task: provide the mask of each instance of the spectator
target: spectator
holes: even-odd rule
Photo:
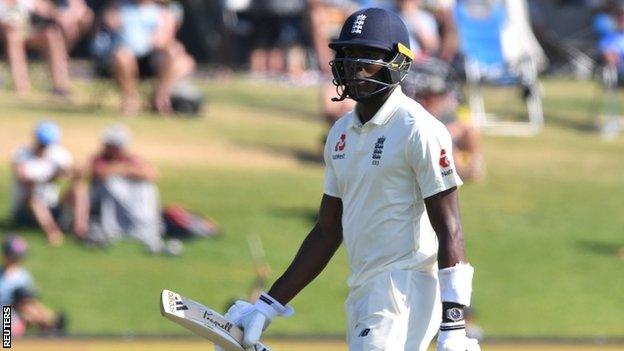
[[[465,109],[459,105],[458,83],[450,66],[439,59],[427,58],[413,63],[409,74],[401,84],[405,94],[418,102],[429,112],[445,124],[453,139],[454,153],[453,157],[456,163],[457,171],[462,179],[480,181],[484,179],[485,175],[484,162],[480,144],[480,135],[476,127],[466,118],[462,118],[461,112]]]
[[[179,254],[181,249],[179,241],[164,242],[163,237],[164,227],[162,222],[158,190],[154,182],[157,177],[157,170],[143,159],[127,150],[132,136],[126,126],[120,124],[116,124],[106,128],[102,134],[103,149],[93,158],[91,165],[92,184],[91,193],[91,216],[89,232],[85,239],[87,243],[100,246],[109,245],[121,239],[124,235],[142,242],[151,253]]]
[[[256,76],[279,76],[286,72],[292,80],[299,77],[304,73],[305,57],[302,45],[304,41],[304,15],[306,8],[306,0],[258,0],[252,3],[254,34],[250,59],[250,70]]]
[[[604,34],[599,43],[599,47],[607,66],[617,69],[617,81],[621,86],[624,82],[624,2],[615,10],[615,21],[616,27]]]
[[[417,55],[426,56],[434,56],[438,54],[440,49],[440,37],[438,33],[438,26],[435,17],[429,12],[421,8],[421,0],[396,0],[396,7],[399,13],[406,24],[406,26],[410,32],[411,40],[410,46]]]
[[[330,40],[338,37],[341,27],[348,15],[356,10],[361,6],[358,2],[347,0],[308,0],[309,12],[311,27],[311,36],[321,74],[325,76],[331,77],[331,69],[328,63],[333,59],[334,52],[328,47]],[[339,118],[354,108],[355,102],[350,99],[346,99],[339,102],[332,101],[332,98],[338,96],[335,85],[331,83],[331,79],[327,78],[325,83],[321,87],[320,95],[322,107],[322,112],[324,120],[331,126]]]
[[[111,35],[107,46],[96,48],[96,55],[99,59],[98,63],[103,70],[113,75],[120,86],[123,96],[123,112],[127,115],[135,115],[140,109],[141,104],[138,88],[138,78],[143,77],[157,77],[154,92],[151,99],[152,108],[162,114],[168,114],[172,113],[171,100],[171,90],[176,83],[193,72],[195,63],[175,37],[179,24],[171,8],[162,6],[152,0],[127,0],[116,2],[105,11],[103,17],[104,33]]]
[[[29,47],[41,52],[48,62],[53,85],[53,93],[63,96],[69,94],[70,84],[68,65],[68,55],[67,50],[61,29],[55,22],[55,9],[51,2],[44,0],[0,0],[0,34],[5,43],[6,51],[15,88],[18,94],[22,95],[27,93],[32,89],[28,71],[27,54],[26,48]]]
[[[440,48],[437,57],[449,63],[453,62],[458,52],[459,44],[457,29],[454,17],[455,0],[423,0],[423,7],[431,12],[434,16],[439,27],[440,39]]]
[[[48,0],[54,2],[56,8],[54,18],[62,30],[68,50],[69,51],[74,47],[83,36],[90,32],[94,19],[93,11],[88,7],[84,0]]]
[[[11,306],[13,311],[12,316],[12,335],[15,337],[21,337],[29,326],[39,327],[38,328],[47,332],[63,332],[65,328],[65,318],[63,314],[56,314],[37,299],[35,291],[33,278],[30,273],[23,267],[20,264],[26,255],[28,248],[26,240],[20,236],[12,235],[7,236],[2,245],[3,255],[3,264],[0,274],[0,301],[3,306]]]
[[[40,122],[34,132],[35,140],[32,146],[19,148],[13,157],[12,166],[14,178],[12,201],[12,218],[16,225],[38,225],[44,232],[49,243],[54,246],[61,246],[64,236],[58,221],[60,220],[65,228],[70,221],[73,225],[73,230],[76,235],[85,235],[87,223],[87,201],[86,186],[81,182],[79,169],[73,165],[72,156],[65,148],[59,145],[60,137],[60,129],[53,122]],[[70,184],[68,193],[61,197],[57,181],[62,178],[70,179]]]

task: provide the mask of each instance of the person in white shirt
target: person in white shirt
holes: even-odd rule
[[[226,318],[244,329],[244,346],[251,349],[257,345],[262,332],[275,317],[293,315],[293,307],[285,305],[322,271],[343,241],[350,263],[349,294],[346,302],[347,316],[347,339],[350,351],[373,351],[426,350],[439,328],[437,351],[480,351],[479,342],[466,336],[463,308],[470,305],[473,269],[466,261],[458,201],[457,188],[462,184],[454,166],[451,137],[445,127],[416,102],[402,93],[399,83],[407,74],[414,55],[409,48],[409,35],[403,21],[395,14],[376,7],[356,11],[345,22],[338,40],[330,44],[337,57],[331,62],[335,83],[342,93],[335,100],[350,98],[357,101],[355,109],[337,121],[330,131],[325,148],[325,181],[318,222],[306,238],[288,269],[254,304],[239,301],[226,312]]]
[[[74,233],[79,236],[84,235],[87,230],[88,199],[86,186],[82,180],[78,167],[74,166],[72,156],[65,148],[58,144],[61,136],[59,127],[51,122],[45,121],[38,124],[34,131],[34,145],[20,148],[15,152],[12,161],[12,169],[14,177],[12,193],[12,217],[15,224],[20,225],[38,225],[44,232],[50,245],[57,246],[62,244],[64,236],[58,221],[61,217],[64,204],[73,206],[71,220]],[[71,183],[67,195],[61,197],[60,188],[56,181],[64,177],[70,179]]]

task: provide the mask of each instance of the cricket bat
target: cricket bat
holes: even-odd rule
[[[245,351],[242,345],[243,335],[243,331],[235,325],[226,320],[222,315],[211,309],[199,303],[168,290],[163,290],[161,294],[161,301],[160,308],[162,316],[174,322],[211,341],[216,345],[221,347],[227,351]],[[260,343],[260,347],[256,347],[256,351],[271,351]]]

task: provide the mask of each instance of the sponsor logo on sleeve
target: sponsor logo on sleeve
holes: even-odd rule
[[[447,155],[446,149],[442,149],[440,155],[439,164],[442,169],[441,175],[443,176],[447,176],[453,174],[454,172],[453,168],[451,167],[451,163]]]
[[[364,337],[368,336],[371,330],[370,328],[366,328],[362,330],[358,335],[360,337]]]

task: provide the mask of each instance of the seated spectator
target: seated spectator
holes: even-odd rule
[[[464,108],[460,108],[458,85],[451,67],[443,61],[432,58],[428,58],[414,62],[408,75],[401,84],[403,90],[406,95],[417,101],[430,113],[444,123],[451,135],[454,145],[454,156],[458,173],[462,179],[479,181],[483,180],[485,176],[484,161],[480,145],[480,135],[477,129],[467,118],[463,117],[462,112],[469,112]]]
[[[162,114],[168,114],[172,112],[171,101],[171,90],[176,83],[193,72],[195,63],[175,37],[179,25],[171,8],[161,6],[153,0],[128,0],[115,2],[103,14],[103,33],[109,34],[109,39],[103,47],[97,47],[97,39],[95,51],[100,68],[113,76],[121,88],[123,96],[123,112],[127,115],[134,115],[140,110],[141,104],[138,88],[138,78],[143,77],[156,77],[156,82],[151,101],[152,108]]]
[[[62,244],[64,236],[61,228],[73,226],[74,233],[80,236],[86,232],[87,220],[87,201],[86,186],[80,180],[80,173],[77,167],[73,166],[72,156],[65,148],[59,145],[60,133],[58,126],[50,122],[40,122],[34,132],[35,140],[32,146],[19,148],[13,157],[12,168],[14,177],[12,199],[12,218],[16,225],[38,225],[44,232],[50,244],[56,246]],[[58,182],[61,178],[67,178],[70,182],[69,191],[61,198]]]
[[[26,240],[20,236],[12,235],[7,236],[2,245],[3,255],[3,264],[0,274],[0,301],[3,306],[12,306],[12,336],[19,337],[23,335],[28,327],[36,327],[46,332],[63,332],[65,328],[65,318],[63,314],[56,314],[42,303],[38,299],[35,292],[33,279],[30,273],[20,264],[26,255],[28,248]]]
[[[48,63],[53,85],[53,93],[64,96],[69,93],[70,83],[68,65],[68,54],[61,28],[55,23],[55,7],[47,0],[0,0],[0,35],[5,43],[6,51],[10,67],[15,89],[20,94],[26,94],[32,89],[28,71],[27,54],[27,47],[37,50],[44,56]]]
[[[54,18],[57,24],[61,27],[66,44],[66,47],[70,50],[76,45],[81,38],[90,32],[94,21],[94,16],[93,11],[89,8],[84,0],[48,0],[54,2],[55,6],[55,14]]]
[[[157,170],[143,159],[127,150],[132,136],[126,126],[120,124],[116,124],[106,128],[102,134],[102,149],[93,159],[91,165],[92,182],[91,187],[91,216],[89,232],[85,239],[88,244],[103,246],[109,245],[127,236],[143,243],[151,253],[179,254],[181,250],[181,243],[172,241],[165,243],[163,239],[164,226],[162,222],[158,189],[154,183],[157,176]]]
[[[331,99],[339,95],[336,90],[336,86],[331,82],[332,76],[331,69],[329,63],[334,58],[334,54],[328,45],[331,40],[338,37],[342,26],[347,17],[353,12],[359,8],[360,4],[350,0],[308,0],[309,15],[311,31],[310,33],[318,63],[318,68],[321,74],[325,77],[325,81],[321,85],[320,95],[323,118],[330,127],[335,121],[354,108],[355,101],[348,99],[337,102]],[[321,144],[324,145],[324,139]]]
[[[599,43],[599,47],[604,59],[606,65],[617,70],[618,78],[617,80],[619,85],[624,84],[624,3],[617,8],[615,15],[615,21],[616,27],[604,34]]]
[[[250,56],[250,68],[253,75],[260,77],[268,75],[273,76],[280,76],[285,73],[294,81],[301,77],[304,72],[305,60],[305,54],[302,47],[304,40],[304,16],[306,8],[306,0],[264,0],[252,2],[251,6],[253,26],[252,50]]]
[[[420,0],[423,6],[422,7],[434,15],[439,28],[438,28],[440,39],[439,53],[435,56],[451,64],[455,58],[459,47],[458,35],[454,15],[455,0]]]
[[[438,26],[435,17],[429,12],[421,8],[421,0],[396,0],[396,5],[398,12],[404,21],[410,33],[410,48],[419,56],[434,56],[438,54],[440,50],[440,37],[438,33]]]

